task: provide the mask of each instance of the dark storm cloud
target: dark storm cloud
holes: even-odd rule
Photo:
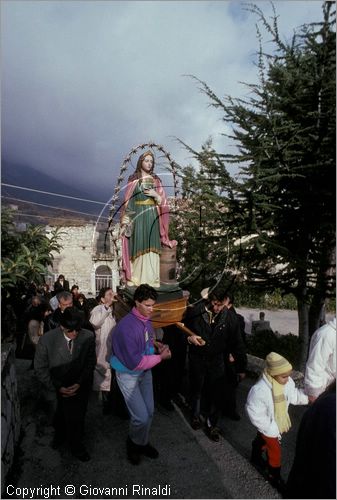
[[[122,159],[134,145],[151,140],[164,145],[178,162],[185,164],[189,161],[188,154],[171,137],[176,136],[197,148],[212,134],[218,147],[223,147],[220,132],[224,131],[221,115],[209,109],[207,99],[199,93],[195,82],[181,75],[193,74],[206,81],[219,95],[230,94],[237,96],[246,90],[238,86],[238,81],[256,81],[256,69],[252,63],[257,46],[253,15],[242,12],[237,2],[126,2],[2,1],[2,55],[3,59],[2,112],[2,154],[7,160],[25,163],[71,183],[77,182],[88,190],[113,183]],[[290,37],[293,28],[304,22],[321,19],[321,2],[275,1],[280,18],[281,33]],[[270,12],[270,2],[257,2],[266,12]]]

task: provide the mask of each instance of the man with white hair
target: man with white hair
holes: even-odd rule
[[[56,295],[58,303],[57,307],[51,315],[49,315],[45,323],[45,332],[52,330],[60,326],[61,318],[63,314],[65,309],[73,306],[73,296],[70,292],[62,291]]]
[[[309,355],[306,366],[304,384],[306,393],[309,397],[309,401],[312,402],[321,394],[336,377],[336,317],[334,319],[316,330],[311,339],[310,344]]]

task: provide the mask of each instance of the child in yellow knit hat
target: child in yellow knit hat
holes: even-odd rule
[[[268,469],[268,479],[272,485],[281,491],[283,487],[283,482],[280,475],[281,465],[281,449],[280,442],[282,433],[286,432],[291,428],[291,423],[288,412],[288,408],[289,404],[301,405],[308,404],[308,398],[304,391],[296,388],[293,380],[290,376],[292,370],[292,366],[284,357],[274,352],[270,352],[266,357],[266,361],[265,368],[261,377],[258,381],[250,390],[247,398],[246,409],[248,416],[252,423],[257,429],[257,435],[252,444],[252,463],[257,466],[260,470],[266,465],[263,456],[264,451],[266,452]]]

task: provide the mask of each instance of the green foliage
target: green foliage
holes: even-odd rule
[[[237,151],[218,154],[212,147],[209,140],[199,153],[187,147],[199,164],[198,168],[186,170],[185,193],[193,207],[198,207],[203,199],[206,209],[205,223],[209,235],[222,237],[219,247],[205,238],[200,251],[197,245],[192,246],[191,257],[209,270],[208,259],[213,261],[212,275],[219,275],[226,266],[240,276],[241,280],[268,294],[269,307],[276,307],[285,298],[296,297],[300,317],[300,334],[302,345],[302,365],[305,361],[310,332],[316,330],[321,310],[327,298],[332,297],[335,291],[335,160],[336,114],[335,91],[336,82],[335,43],[335,5],[331,2],[323,2],[323,21],[300,27],[289,42],[282,41],[278,29],[276,12],[269,23],[259,7],[253,4],[247,8],[258,17],[257,33],[259,44],[257,69],[259,76],[258,84],[245,84],[249,91],[243,99],[227,96],[220,99],[206,83],[194,77],[214,107],[222,112],[224,121],[231,127],[231,132],[223,135],[231,141],[231,148],[225,147],[225,151]],[[273,46],[272,53],[264,53],[261,28],[266,31]],[[198,219],[193,223],[191,213],[186,213],[190,235],[198,233]],[[235,181],[229,176],[226,168],[231,165],[237,165],[241,173]]]
[[[332,313],[336,313],[336,297],[333,297],[327,300],[327,306],[326,308],[327,312]]]
[[[301,343],[300,342],[300,338],[290,333],[287,335],[277,335],[269,331],[260,331],[252,335],[247,335],[246,339],[247,341],[247,349],[248,353],[263,359],[271,352],[276,352],[284,357],[292,364],[294,369],[297,369]]]
[[[273,293],[265,294],[265,309],[286,309],[297,310],[297,302],[295,296],[291,294],[282,295],[280,289],[276,289]]]
[[[246,284],[236,286],[235,293],[235,302],[237,307],[245,307],[259,309],[263,310],[267,309],[284,309],[297,310],[297,305],[296,299],[293,294],[282,295],[280,289],[277,289],[272,292],[267,293],[258,288],[252,287]]]
[[[33,281],[38,284],[43,283],[47,265],[52,263],[52,250],[57,252],[62,248],[58,242],[60,232],[59,228],[53,231],[49,238],[46,236],[44,227],[29,225],[25,231],[21,232],[16,231],[13,220],[14,212],[4,207],[1,214],[2,228],[1,236],[2,248],[1,271],[1,285],[3,296],[8,299],[15,294],[16,290],[21,288]]]
[[[197,153],[184,144],[197,158],[199,165],[196,169],[190,166],[185,167],[181,172],[183,180],[182,185],[183,200],[180,209],[184,219],[184,237],[188,243],[187,247],[186,262],[184,266],[182,279],[184,286],[188,285],[190,290],[199,290],[220,277],[229,267],[232,269],[237,267],[237,253],[229,251],[234,241],[241,235],[237,225],[232,223],[232,214],[229,209],[232,190],[235,184],[226,169],[220,157],[213,148],[210,138],[202,147],[201,152]],[[179,240],[181,236],[175,227],[175,223],[173,219],[172,232]],[[180,256],[181,246],[178,246],[178,261]]]

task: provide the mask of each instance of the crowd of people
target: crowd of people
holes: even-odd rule
[[[132,309],[118,322],[115,312],[117,294],[110,288],[103,288],[94,300],[85,298],[76,285],[69,289],[69,284],[61,274],[52,293],[46,287],[29,297],[25,314],[28,335],[35,349],[34,368],[48,402],[56,433],[52,445],[56,449],[62,442],[67,441],[74,456],[83,461],[91,460],[84,444],[84,420],[89,397],[92,391],[97,394],[104,414],[114,413],[129,420],[129,431],[126,440],[126,456],[133,465],[139,464],[143,455],[154,459],[160,454],[150,441],[150,432],[155,400],[170,412],[184,391],[190,412],[190,424],[193,430],[203,428],[209,439],[216,443],[220,440],[219,419],[221,413],[234,420],[241,420],[236,408],[236,388],[246,375],[247,359],[243,318],[235,311],[233,294],[225,287],[218,285],[211,289],[202,290],[199,301],[187,306],[183,322],[194,333],[188,336],[174,325],[160,329],[153,329],[151,317],[158,295],[154,288],[146,284],[139,285],[134,293]],[[317,495],[324,491],[325,498],[335,498],[335,435],[336,319],[318,329],[312,338],[303,389],[297,389],[291,376],[292,366],[283,356],[273,352],[267,355],[263,374],[249,392],[245,407],[248,417],[258,433],[252,444],[251,462],[282,493],[288,492],[291,498],[324,498]],[[284,484],[281,475],[281,436],[292,427],[288,411],[289,404],[308,405],[297,437],[296,454],[288,485]],[[314,479],[316,470],[320,471],[320,481]],[[310,433],[314,427],[316,434],[312,437]],[[184,374],[187,368],[187,388]]]

